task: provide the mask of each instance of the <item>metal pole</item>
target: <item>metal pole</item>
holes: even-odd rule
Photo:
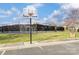
[[[32,18],[30,16],[30,44],[32,44]]]

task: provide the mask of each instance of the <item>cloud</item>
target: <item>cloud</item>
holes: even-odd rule
[[[46,22],[49,23],[54,23],[58,25],[60,25],[64,23],[63,21],[67,18],[68,18],[70,13],[71,13],[72,10],[79,9],[79,4],[72,3],[68,4],[70,3],[64,3],[66,4],[61,4],[59,9],[57,10],[52,11],[52,13],[48,15]],[[43,20],[44,20],[44,19],[43,18]]]
[[[44,21],[48,20],[45,16],[43,19]]]
[[[37,3],[30,5],[36,8],[38,8],[43,6],[45,5],[40,3]]]
[[[8,9],[0,9],[0,19],[4,20],[1,22],[4,24],[8,24],[12,23],[13,24],[18,24],[20,17],[21,13],[19,9],[14,7],[14,5],[12,8]],[[8,21],[7,22],[7,20],[8,20]]]
[[[18,8],[13,7],[12,8],[7,10],[3,9],[0,9],[0,14],[8,16],[12,16],[13,14],[18,15],[20,14],[20,10],[16,9]]]
[[[79,8],[79,4],[77,3],[65,3],[67,4],[62,4],[61,8],[63,9],[67,9],[76,8],[74,9]]]
[[[0,9],[0,18],[10,17],[13,13],[11,10],[8,10]]]
[[[9,15],[13,14],[12,13],[10,10],[6,10],[0,9],[0,14]]]
[[[78,14],[79,10],[78,12],[79,8],[79,4],[77,3],[64,3],[66,4],[61,4],[60,8],[61,12],[60,16],[63,12],[62,23],[64,23],[64,20],[68,18],[76,17],[79,16],[79,12]],[[76,12],[77,13],[74,12],[75,10]]]
[[[61,9],[64,14],[64,16],[65,18],[71,16],[68,14],[70,14],[74,13],[73,16],[77,14],[78,15],[79,15],[78,11],[79,13],[79,4],[75,3],[71,3],[69,4],[63,4],[61,5]],[[75,12],[75,11],[76,11],[77,12]]]
[[[58,10],[51,11],[53,12],[47,16],[49,17],[44,17],[43,20],[46,24],[51,24],[52,25],[59,24],[58,19],[57,17],[60,16],[61,12],[59,8]]]
[[[12,15],[12,12],[9,10],[8,10],[4,13],[7,15]]]
[[[62,9],[60,10],[66,14],[70,13],[72,10],[78,10],[79,8],[79,4],[77,3],[65,3],[67,4],[62,4],[60,9]]]
[[[19,20],[22,21],[24,20],[25,21],[25,18],[23,17],[23,13],[24,12],[27,10],[23,10],[23,12],[22,11],[21,11],[17,8],[14,6],[12,8],[5,10],[7,9],[0,9],[0,18],[5,18],[5,20],[7,16],[8,18],[6,19],[10,19],[14,22],[17,23]],[[36,3],[34,4],[32,4],[28,5],[22,9],[26,9],[31,7],[34,11],[37,16],[37,9],[43,6],[43,4],[37,3],[39,4]],[[33,23],[35,23],[39,21],[33,20]],[[26,23],[27,22],[25,22],[25,23]]]
[[[8,17],[5,15],[0,15],[0,19],[3,18]]]
[[[77,3],[71,4],[73,3],[69,4],[74,8],[79,8],[79,3]]]
[[[48,18],[51,18],[59,16],[61,14],[60,10],[54,10],[49,16],[48,14]]]
[[[28,6],[23,9],[23,13],[28,16],[28,13],[33,13],[33,15],[37,15],[37,9],[35,7],[31,6]]]
[[[12,12],[9,10],[0,9],[0,18],[4,18],[8,17],[12,15]]]
[[[35,4],[28,5],[25,8],[23,8],[23,14],[28,15],[28,12],[33,12],[34,16],[38,16],[37,12],[38,13],[38,8],[39,8],[43,6],[43,4],[40,4],[40,3],[35,3]],[[29,10],[29,11],[28,11]]]
[[[72,4],[66,3],[65,4],[61,4],[60,8],[57,10],[52,11],[51,14],[48,15],[48,17],[44,17],[42,21],[39,22],[43,23],[47,22],[48,23],[54,23],[58,24],[58,25],[63,23],[63,21],[63,20],[67,18],[69,13],[70,13],[72,9],[78,9],[79,8],[79,4],[71,3]],[[33,10],[34,7],[37,12],[37,9],[43,6],[45,4],[32,4],[25,7],[26,8],[30,6],[31,6]],[[60,16],[60,20],[59,18]],[[61,19],[62,21],[60,21]]]
[[[13,8],[12,6],[11,11],[16,12],[17,10],[14,6]]]
[[[11,10],[11,12],[17,14],[15,15],[20,15],[21,13],[21,12],[18,8],[12,7]]]
[[[28,12],[31,13],[32,11],[33,15],[33,16],[37,16],[38,18],[38,9],[44,5],[45,4],[36,3],[32,3],[34,4],[28,5],[27,6],[23,8],[23,13],[20,15],[23,16],[24,15],[29,16],[28,13]],[[32,23],[39,23],[40,21],[34,19],[33,18]],[[30,11],[28,11],[29,8]]]

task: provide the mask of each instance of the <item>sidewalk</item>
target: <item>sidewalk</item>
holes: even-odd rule
[[[60,44],[64,44],[68,43],[79,42],[79,40],[71,40],[67,41],[59,41],[51,42],[53,41],[49,42],[37,42],[33,41],[33,44],[31,44],[28,42],[23,42],[12,44],[1,44],[0,47],[0,51],[7,50],[9,50],[19,49],[28,48],[37,47],[44,46],[55,45]]]

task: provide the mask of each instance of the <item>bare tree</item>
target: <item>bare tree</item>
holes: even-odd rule
[[[78,21],[79,17],[79,9],[71,9],[71,10],[68,14],[68,19],[67,17],[64,21],[64,25],[68,27],[73,27],[77,28],[79,24],[79,19]]]

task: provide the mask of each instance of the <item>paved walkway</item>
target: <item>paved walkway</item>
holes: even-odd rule
[[[40,47],[43,46],[55,45],[68,43],[79,42],[79,40],[71,40],[67,41],[63,41],[51,42],[33,42],[33,44],[31,44],[28,42],[22,42],[14,44],[1,44],[0,47],[0,51],[4,51],[5,53],[5,50],[11,50],[20,49],[27,48],[38,47],[42,48]]]

